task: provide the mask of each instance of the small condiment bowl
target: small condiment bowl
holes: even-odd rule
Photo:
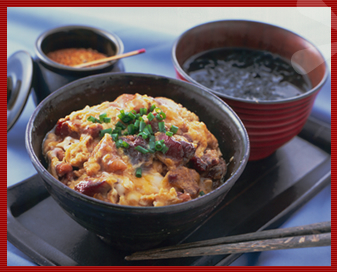
[[[35,105],[39,104],[43,99],[56,90],[65,85],[75,80],[95,74],[111,72],[124,72],[124,67],[123,62],[119,60],[110,61],[106,63],[91,67],[81,68],[63,65],[52,60],[48,57],[48,53],[62,49],[77,48],[84,50],[91,49],[107,56],[119,55],[123,54],[124,47],[123,43],[118,36],[101,29],[87,26],[75,25],[69,25],[51,29],[41,34],[37,39],[35,45],[35,56],[31,56],[28,52],[21,50],[16,52],[9,57],[7,63],[7,132],[11,129],[19,117],[24,108],[30,93],[32,93]]]
[[[202,86],[198,82],[191,78],[182,67],[185,61],[198,53],[217,48],[244,48],[267,51],[280,56],[301,67],[305,72],[311,82],[312,88],[308,91],[298,96],[271,101],[254,101],[228,95],[208,89],[224,100],[238,115],[247,129],[251,145],[250,160],[258,160],[267,157],[273,153],[280,147],[297,135],[303,127],[312,109],[315,98],[328,77],[328,68],[324,58],[317,48],[311,43],[298,35],[285,29],[265,23],[241,20],[224,20],[207,23],[193,27],[179,36],[172,48],[172,60],[178,78]]]
[[[28,123],[26,133],[26,147],[33,164],[51,195],[70,217],[88,230],[98,235],[115,247],[127,250],[140,250],[152,247],[166,240],[179,237],[194,229],[209,216],[212,212],[224,199],[226,195],[241,175],[247,163],[249,155],[249,141],[247,132],[239,118],[227,104],[204,88],[176,79],[153,75],[124,73],[106,73],[87,77],[68,84],[52,93],[37,106]],[[58,119],[70,114],[72,111],[82,109],[87,105],[92,106],[107,101],[113,101],[119,96],[126,93],[131,94],[146,94],[153,97],[163,96],[174,100],[199,116],[200,120],[204,122],[217,139],[224,158],[228,165],[225,181],[222,185],[209,193],[192,200],[183,203],[159,207],[136,207],[107,203],[85,195],[71,189],[56,179],[47,171],[47,167],[42,154],[42,143],[46,133],[54,127]]]
[[[109,57],[110,56],[122,54],[124,50],[124,45],[120,38],[114,34],[98,28],[78,25],[69,25],[55,28],[42,33],[37,39],[35,45],[35,50],[36,56],[34,60],[35,64],[34,75],[34,99],[37,104],[41,102],[46,96],[68,83],[83,77],[99,73],[114,72],[120,72],[125,70],[122,64],[119,60],[113,61],[92,67],[79,68],[63,65],[52,60],[46,54],[60,49],[71,48],[79,48],[92,49],[104,54]]]

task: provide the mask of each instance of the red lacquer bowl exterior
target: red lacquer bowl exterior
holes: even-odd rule
[[[246,128],[250,139],[251,150],[249,160],[257,160],[262,159],[270,155],[300,132],[311,112],[316,96],[328,77],[328,68],[323,56],[313,44],[293,32],[271,25],[258,22],[239,20],[225,20],[207,23],[191,28],[178,37],[172,49],[172,58],[175,70],[178,78],[199,85],[201,85],[191,78],[182,68],[183,63],[193,55],[207,50],[224,47],[235,47],[265,50],[287,59],[303,68],[311,83],[312,89],[299,96],[275,101],[252,101],[233,97],[211,90],[215,94],[223,99],[239,116]]]

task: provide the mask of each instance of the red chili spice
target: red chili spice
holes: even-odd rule
[[[93,49],[89,48],[85,49],[86,48],[64,48],[66,49],[61,49],[54,51],[48,53],[47,56],[52,60],[58,63],[68,66],[73,66],[88,62],[107,57],[106,55],[99,52]],[[94,66],[98,66],[96,65],[91,65]]]

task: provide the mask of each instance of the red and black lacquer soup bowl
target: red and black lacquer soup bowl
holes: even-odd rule
[[[191,57],[207,51],[222,48],[235,48],[265,51],[281,57],[290,63],[302,69],[301,74],[305,74],[312,87],[300,95],[274,100],[250,100],[239,96],[237,97],[209,88],[210,91],[223,99],[238,115],[244,124],[250,139],[250,160],[259,160],[267,157],[274,153],[277,149],[295,137],[302,129],[310,114],[317,95],[326,81],[329,71],[325,59],[316,46],[299,35],[283,28],[261,22],[242,20],[222,20],[202,24],[192,27],[179,36],[172,48],[172,58],[177,77],[200,86],[201,84],[191,77],[183,68],[184,63]]]
[[[202,223],[222,201],[243,172],[248,160],[250,147],[247,132],[241,121],[227,104],[204,88],[176,79],[153,75],[124,73],[107,73],[87,77],[68,84],[52,93],[37,106],[28,123],[26,133],[26,147],[32,162],[42,179],[49,193],[68,215],[89,231],[118,248],[133,251],[153,247],[164,241],[192,230]],[[206,123],[209,129],[219,141],[219,145],[224,157],[228,163],[233,156],[233,160],[229,163],[225,183],[210,193],[183,203],[160,207],[137,207],[112,204],[98,200],[72,190],[56,179],[46,170],[47,166],[42,154],[42,143],[46,133],[52,129],[59,118],[63,117],[75,110],[112,100],[125,93],[133,94],[135,93],[146,94],[153,97],[162,96],[172,99],[198,115],[201,120]]]

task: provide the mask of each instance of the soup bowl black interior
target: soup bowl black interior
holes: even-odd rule
[[[289,97],[276,100],[250,100],[243,97],[235,97],[213,89],[209,88],[210,91],[223,99],[238,115],[243,122],[248,132],[250,141],[250,160],[258,160],[268,157],[283,145],[295,137],[303,128],[311,112],[316,97],[326,80],[329,72],[328,67],[323,56],[315,45],[297,34],[277,26],[265,23],[246,20],[222,20],[205,23],[192,27],[179,36],[172,48],[172,60],[178,78],[198,85],[202,85],[191,77],[183,68],[185,61],[192,57],[207,51],[221,48],[234,49],[244,49],[266,51],[278,56],[302,69],[301,73],[305,74],[310,83],[312,88],[297,96]]]
[[[133,251],[153,247],[164,241],[187,232],[195,228],[210,215],[217,205],[221,202],[240,176],[246,165],[249,155],[249,141],[247,133],[241,121],[228,105],[204,88],[176,79],[153,75],[124,73],[107,73],[87,77],[73,82],[59,89],[50,95],[39,104],[29,120],[26,132],[26,147],[34,166],[42,178],[47,189],[51,195],[67,214],[81,225],[118,248]],[[228,169],[225,183],[210,193],[184,203],[160,207],[138,207],[118,205],[104,202],[79,193],[69,188],[53,177],[47,170],[47,166],[42,154],[42,143],[46,133],[52,129],[59,118],[64,117],[73,111],[81,109],[88,105],[92,106],[106,101],[112,101],[120,95],[125,93],[134,94],[145,94],[155,97],[162,96],[170,98],[197,114],[219,141],[219,146],[228,165]]]

